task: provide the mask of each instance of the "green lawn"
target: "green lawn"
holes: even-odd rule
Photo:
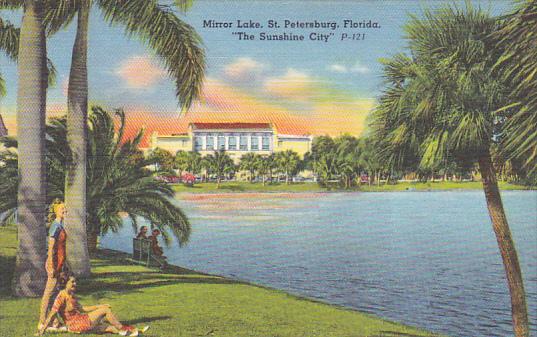
[[[124,254],[103,250],[97,259],[92,260],[93,272],[91,279],[79,281],[79,291],[82,304],[109,303],[122,321],[128,324],[152,326],[146,336],[227,336],[231,337],[250,336],[328,337],[361,336],[393,337],[434,336],[424,331],[407,327],[354,311],[295,297],[283,292],[238,282],[215,276],[207,275],[180,268],[165,273],[139,266],[127,264]],[[9,284],[12,273],[16,248],[15,229],[11,227],[0,227],[0,309],[0,336],[31,336],[35,332],[38,316],[39,299],[26,299],[14,298],[10,295]],[[75,334],[63,333],[59,336],[79,336]]]
[[[215,183],[199,183],[192,187],[188,187],[182,184],[173,184],[174,191],[181,193],[217,193],[240,192],[325,192],[329,190],[320,186],[316,183],[311,182],[305,183],[294,183],[287,185],[283,183],[268,184],[264,186],[260,183],[252,183],[240,181],[241,182],[223,182],[218,190]],[[386,191],[397,191],[418,190],[422,191],[433,190],[451,190],[462,189],[467,190],[469,189],[482,190],[482,186],[481,182],[457,182],[448,181],[444,182],[428,182],[424,183],[402,182],[395,184],[381,184],[380,186],[372,185],[373,186],[363,185],[346,191],[379,192]],[[505,182],[499,182],[501,190],[523,190],[532,188],[526,186],[510,184]],[[332,191],[345,191],[338,189],[329,189]]]

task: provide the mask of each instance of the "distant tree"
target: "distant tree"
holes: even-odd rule
[[[155,170],[161,171],[172,172],[174,167],[174,156],[167,150],[162,149],[157,147],[149,152],[148,157],[148,161],[155,166]]]
[[[271,158],[269,157],[271,156],[265,156],[260,155],[256,156],[256,169],[257,173],[261,176],[262,180],[262,185],[265,186],[266,182],[266,178],[267,176],[270,172],[274,163],[273,163]]]
[[[245,154],[240,158],[239,168],[242,170],[248,171],[249,173],[249,181],[252,182],[255,176],[256,171],[257,167],[257,156],[254,152],[250,152]]]
[[[199,152],[193,151],[192,152],[188,152],[188,154],[186,158],[186,164],[187,162],[186,169],[187,171],[195,175],[199,174],[201,171],[203,167],[203,163],[202,158]]]
[[[179,172],[180,177],[183,173],[183,172],[188,171],[189,157],[189,152],[182,150],[178,150],[180,151],[177,151],[174,158],[173,167],[179,171]]]
[[[290,176],[296,174],[299,167],[301,161],[299,155],[295,152],[291,150],[287,150],[282,152],[277,152],[276,159],[279,169],[285,174],[286,178],[286,184],[290,184]]]
[[[235,169],[235,166],[232,159],[229,156],[224,150],[214,151],[214,154],[211,154],[204,157],[205,166],[209,174],[213,174],[216,175],[217,183],[217,188],[220,188],[221,181],[223,177],[227,174],[234,173]]]
[[[336,160],[335,168],[337,175],[339,175],[341,182],[345,188],[350,188],[354,181],[359,175],[362,168],[360,160],[360,150],[357,138],[348,135],[344,135],[335,139],[334,144],[336,148],[335,156]]]
[[[312,150],[309,157],[314,173],[319,177],[319,184],[324,185],[337,174],[336,167],[337,163],[336,146],[333,139],[328,136],[320,136],[313,139]]]

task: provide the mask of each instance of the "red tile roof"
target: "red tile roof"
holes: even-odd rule
[[[228,123],[223,122],[219,123],[193,123],[191,124],[194,128],[198,130],[213,129],[270,129],[271,125],[268,123],[240,123],[242,122]]]

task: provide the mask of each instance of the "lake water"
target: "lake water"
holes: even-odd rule
[[[502,264],[488,215],[483,193],[479,191],[452,191],[444,192],[344,193],[310,194],[256,194],[182,195],[178,201],[191,220],[193,229],[190,242],[184,249],[175,245],[164,249],[171,263],[202,271],[257,283],[308,297],[374,314],[388,319],[450,335],[475,337],[512,336],[510,302]],[[517,247],[524,276],[533,336],[537,335],[537,191],[507,191],[502,193],[507,214]],[[127,224],[120,233],[103,238],[102,243],[105,247],[131,251],[132,228]]]

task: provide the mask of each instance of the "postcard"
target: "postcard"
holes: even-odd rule
[[[344,1],[136,0],[0,0],[0,336],[77,335],[261,337],[393,337],[398,336],[537,337],[537,95],[537,1],[531,0]]]

